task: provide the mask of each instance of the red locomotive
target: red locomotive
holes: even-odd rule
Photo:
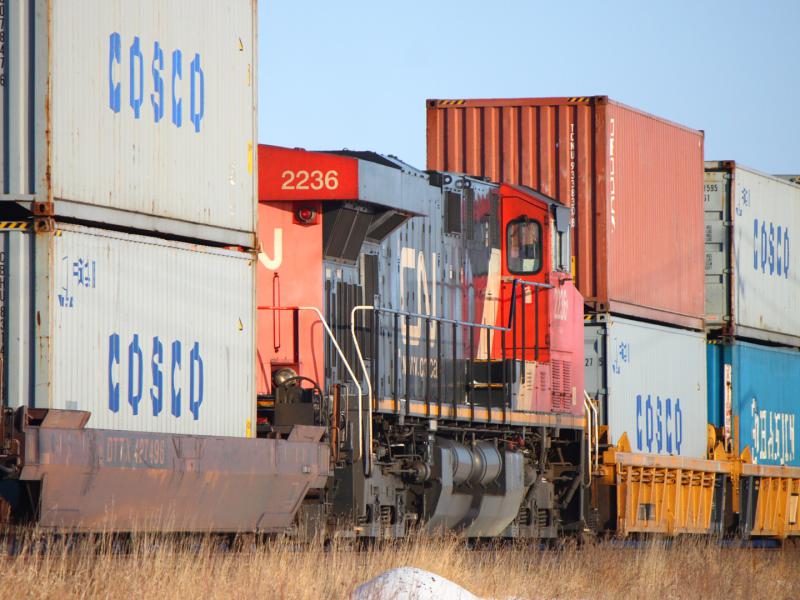
[[[329,505],[339,523],[352,523],[357,536],[402,535],[410,521],[460,531],[471,537],[554,537],[561,531],[583,526],[583,302],[570,277],[570,210],[550,198],[521,186],[498,185],[456,174],[418,171],[395,158],[371,153],[344,152],[323,153],[266,146],[260,149],[258,376],[260,435],[278,435],[298,425],[326,425],[336,466],[320,506]]]

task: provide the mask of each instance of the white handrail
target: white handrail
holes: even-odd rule
[[[584,390],[585,402],[588,402],[588,405],[591,411],[594,415],[594,433],[595,459],[594,470],[597,471],[599,467],[599,414],[596,405],[586,390]]]
[[[351,311],[351,322],[350,324],[351,334],[358,359],[367,384],[367,391],[368,395],[367,402],[368,406],[367,425],[367,453],[364,457],[364,469],[367,476],[371,473],[372,463],[372,425],[373,395],[372,384],[370,379],[356,334],[355,325],[355,315],[357,311],[361,311],[374,310],[374,306],[368,305],[356,305]],[[359,425],[361,425],[362,414],[360,403],[359,406]]]
[[[348,373],[351,377],[357,389],[358,397],[359,423],[359,430],[358,434],[359,442],[359,458],[363,457],[363,432],[361,427],[362,397],[362,388],[354,372],[350,366],[333,333],[321,312],[316,306],[295,306],[283,307],[263,306],[257,308],[265,310],[302,310],[315,312],[327,333],[333,344]]]
[[[591,485],[592,477],[592,472],[591,468],[592,462],[592,412],[589,405],[588,396],[584,389],[585,395],[583,401],[584,407],[588,420],[587,428],[588,436],[588,466],[587,471],[588,477],[588,481],[582,477],[583,484],[586,488]]]

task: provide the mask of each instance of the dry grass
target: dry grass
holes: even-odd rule
[[[335,544],[327,550],[317,543],[300,548],[286,540],[246,548],[237,552],[221,551],[218,543],[210,540],[155,541],[140,535],[123,554],[107,540],[73,542],[68,550],[53,541],[45,552],[33,534],[15,554],[0,555],[0,588],[3,598],[287,598],[308,599],[347,598],[354,587],[385,570],[400,566],[414,566],[446,576],[479,596],[498,598],[659,598],[800,598],[800,551],[791,546],[780,550],[756,550],[724,548],[703,541],[685,540],[668,547],[657,543],[635,548],[599,543],[578,548],[569,545],[557,550],[542,550],[532,546],[470,550],[457,538],[406,541],[358,551],[346,544]]]

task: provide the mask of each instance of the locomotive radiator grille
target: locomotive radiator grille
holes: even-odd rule
[[[571,408],[571,403],[572,395],[571,391],[572,387],[572,372],[571,365],[568,361],[553,359],[551,365],[552,410],[558,412],[569,412]]]

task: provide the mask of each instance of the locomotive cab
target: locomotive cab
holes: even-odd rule
[[[569,211],[553,199],[524,187],[496,184],[458,174],[419,171],[392,157],[356,152],[322,153],[263,146],[260,150],[258,314],[259,435],[281,436],[298,424],[325,424],[336,465],[325,503],[333,508],[329,518],[351,524],[354,536],[402,536],[412,522],[428,528],[460,531],[470,537],[555,537],[561,530],[582,528],[583,400],[583,301],[570,279]]]

